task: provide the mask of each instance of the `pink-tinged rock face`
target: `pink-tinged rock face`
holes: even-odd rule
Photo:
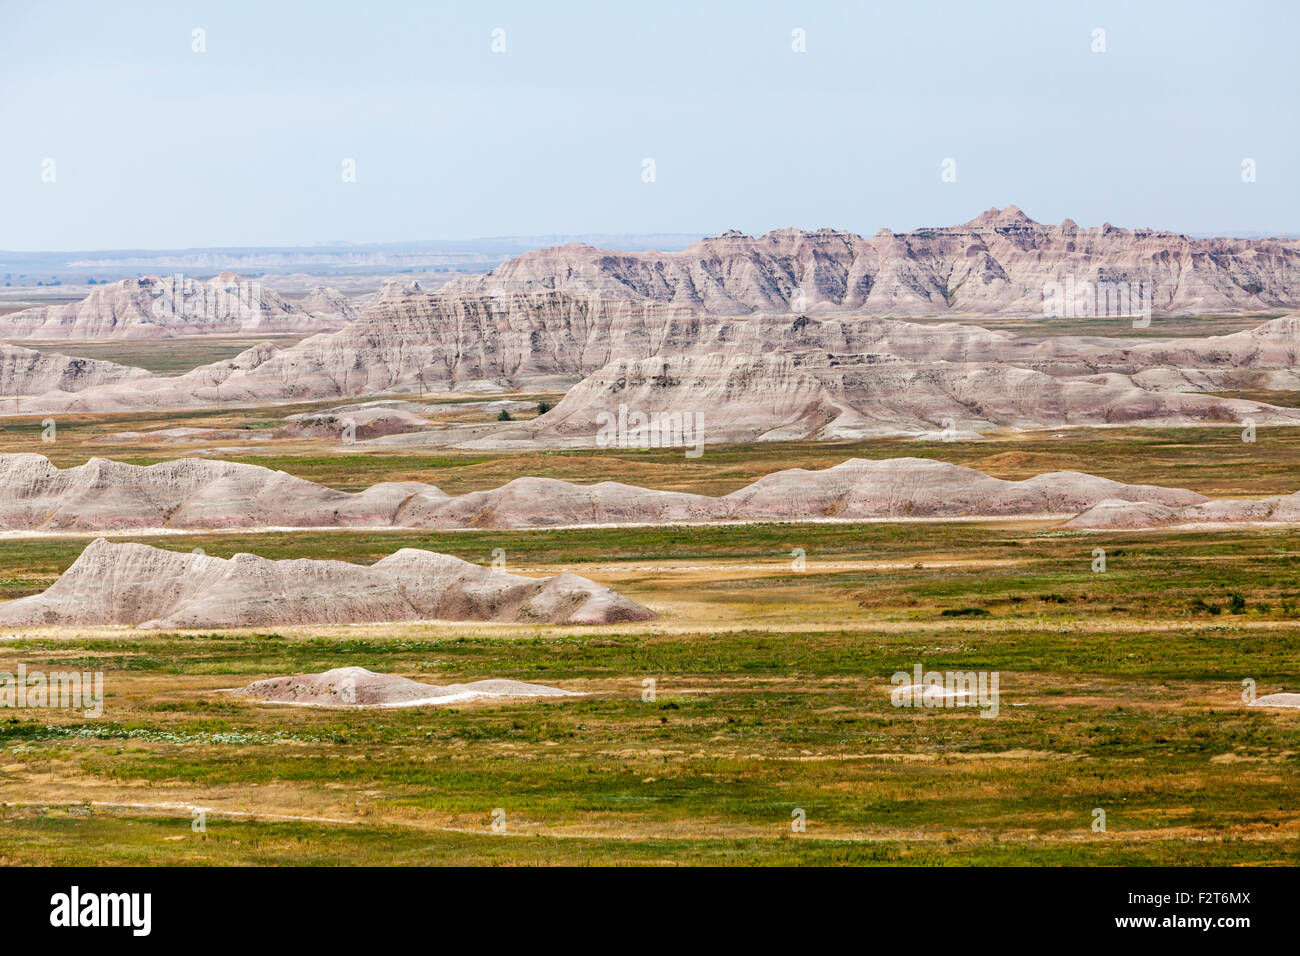
[[[679,252],[612,252],[577,243],[527,253],[480,277],[458,277],[445,290],[478,294],[560,291],[573,294],[640,298],[719,315],[743,315],[753,311],[904,316],[947,313],[1042,312],[1044,285],[1070,274],[1086,279],[1117,277],[1152,283],[1152,307],[1159,313],[1256,310],[1300,307],[1300,241],[1293,239],[1194,239],[1174,233],[1102,227],[1082,230],[1070,219],[1057,226],[1039,224],[1014,207],[988,210],[965,224],[896,234],[884,229],[870,238],[828,228],[811,232],[783,228],[755,238],[733,232],[700,241]]]
[[[516,388],[570,390],[563,403],[537,421],[503,425],[471,438],[446,438],[465,447],[508,447],[505,441],[545,446],[598,444],[596,417],[625,405],[640,413],[709,412],[706,441],[920,435],[952,428],[960,432],[1078,424],[1176,425],[1255,420],[1257,424],[1300,420],[1300,413],[1203,394],[1245,388],[1300,389],[1300,318],[1287,316],[1232,335],[1170,340],[1068,337],[1033,339],[967,325],[927,325],[871,317],[813,319],[784,315],[712,316],[650,301],[600,299],[552,292],[492,296],[413,293],[380,298],[347,328],[281,349],[267,343],[180,376],[156,376],[136,370],[105,384],[60,385],[60,376],[33,379],[20,399],[0,403],[0,415],[115,411],[256,404],[387,393]],[[418,428],[414,422],[391,422],[378,430]],[[44,382],[59,390],[32,394]]]
[[[421,528],[444,530],[630,525],[700,524],[742,521],[861,521],[966,518],[1061,518],[1074,528],[1141,527],[1181,523],[1300,522],[1300,494],[1252,501],[1214,501],[1189,490],[1128,484],[1078,472],[1055,472],[1015,481],[999,479],[968,468],[924,458],[852,459],[823,470],[787,469],[719,497],[649,489],[613,482],[583,485],[547,478],[520,477],[498,488],[451,497],[432,485],[415,482],[381,483],[358,493],[342,492],[255,465],[189,458],[142,467],[97,458],[81,466],[60,470],[40,455],[0,455],[0,530],[44,532],[296,527]]]
[[[113,384],[152,377],[148,371],[107,361],[77,358],[0,343],[0,396],[33,396],[51,392],[69,394]]]

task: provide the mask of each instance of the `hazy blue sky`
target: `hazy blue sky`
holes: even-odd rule
[[[1300,4],[1292,2],[752,3],[232,2],[3,2],[0,15],[0,249],[47,250],[431,239],[567,233],[758,232],[784,226],[898,230],[964,221],[988,206],[1016,203],[1037,220],[1167,228],[1194,233],[1300,233],[1300,76],[1295,56]],[[1242,183],[1242,158],[1255,159],[1257,182]],[[357,182],[341,182],[343,159],[356,159]],[[941,182],[943,159],[955,159],[957,182]],[[192,52],[193,29],[206,30],[206,53]],[[792,52],[793,29],[806,30],[806,53]],[[1092,53],[1094,28],[1105,29],[1106,53]],[[654,158],[656,182],[642,182],[643,159]],[[495,28],[505,29],[505,53],[490,50]],[[54,159],[55,182],[41,181],[46,159]]]

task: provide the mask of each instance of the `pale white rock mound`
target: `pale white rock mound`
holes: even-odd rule
[[[426,705],[443,705],[487,698],[546,697],[583,696],[578,693],[534,683],[494,679],[447,685],[426,684],[395,675],[378,673],[354,666],[332,669],[321,673],[278,677],[257,681],[232,692],[232,696],[280,704],[332,707],[406,707]]]
[[[1104,500],[1068,521],[1066,527],[1090,530],[1117,528],[1148,528],[1168,526],[1249,524],[1300,524],[1300,492],[1294,494],[1254,500],[1208,500],[1190,506],[1166,507]]]
[[[414,495],[440,500],[448,497],[436,487],[419,483],[380,483],[360,493],[342,492],[257,465],[187,458],[142,467],[97,457],[80,466],[60,470],[45,457],[34,454],[0,455],[0,530],[96,531],[100,532],[139,529],[219,529],[224,528],[389,526],[400,508]]]
[[[730,510],[722,499],[693,494],[652,490],[613,482],[603,482],[587,486],[546,478],[527,477],[516,479],[499,488],[438,500],[426,495],[411,498],[398,510],[397,523],[409,527],[450,528],[526,528],[585,525],[696,523],[730,517]]]
[[[823,470],[788,469],[769,475],[722,497],[647,489],[611,481],[582,486],[556,479],[525,477],[491,490],[452,496],[419,481],[382,483],[360,492],[342,492],[255,465],[191,458],[141,467],[97,458],[81,466],[60,470],[42,455],[0,455],[0,531],[98,531],[295,527],[384,527],[453,530],[632,524],[684,524],[745,521],[880,520],[1077,515],[1072,527],[1108,526],[1125,514],[1137,515],[1117,526],[1139,526],[1180,516],[1187,520],[1300,522],[1300,494],[1260,501],[1212,501],[1192,491],[1124,483],[1076,472],[1049,473],[1018,481],[1000,480],[973,469],[923,458],[853,459]]]
[[[1195,505],[1209,499],[1188,490],[1128,484],[1078,472],[1048,473],[1017,481],[998,479],[973,469],[928,459],[904,458],[883,460],[852,459],[822,471],[791,469],[772,474],[722,498],[735,516],[796,520],[801,517],[822,517],[844,519],[882,519],[1074,515],[1104,500],[1138,501],[1159,506]]]
[[[1293,708],[1300,708],[1300,693],[1277,693],[1257,697],[1249,706]]]
[[[645,607],[587,579],[569,573],[534,579],[487,569],[447,555],[405,548],[369,566],[305,559],[275,561],[244,553],[225,560],[200,554],[172,552],[134,543],[111,544],[100,538],[88,546],[69,569],[43,593],[0,604],[0,622],[9,625],[128,625],[143,628],[212,628],[312,624],[338,624],[445,619],[522,623],[601,624],[652,619],[655,615]]]

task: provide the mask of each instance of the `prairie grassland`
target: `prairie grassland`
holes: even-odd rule
[[[32,629],[0,641],[0,669],[103,670],[107,694],[102,718],[65,710],[13,710],[0,721],[0,860],[9,863],[442,863],[1281,864],[1300,855],[1300,712],[1244,706],[1242,680],[1254,679],[1259,694],[1300,688],[1300,530],[1066,535],[1042,523],[756,526],[454,534],[328,533],[168,536],[152,543],[183,549],[371,560],[400,546],[429,547],[483,562],[496,546],[521,573],[569,567],[657,608],[662,621],[597,628],[436,623],[165,634],[114,628]],[[587,697],[380,711],[302,709],[241,703],[219,692],[259,678],[355,664],[437,683],[501,676],[586,691]],[[928,670],[998,671],[999,713],[989,720],[973,708],[894,708],[889,677],[918,663]],[[85,541],[29,538],[0,544],[5,596],[36,591],[73,559]],[[206,832],[193,832],[191,806],[207,807]],[[1093,547],[1107,549],[1106,572],[1091,571]],[[792,567],[792,549],[807,550],[807,570]],[[1094,809],[1106,811],[1107,831],[1093,832]],[[806,813],[806,833],[791,832],[796,811]],[[494,810],[504,811],[505,833],[492,830]]]

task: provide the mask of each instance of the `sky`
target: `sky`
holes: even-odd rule
[[[1038,221],[1169,229],[1196,235],[1300,234],[1300,73],[1294,59],[1300,4],[1292,2],[859,2],[395,2],[77,2],[0,0],[0,250],[36,251],[370,242],[568,234],[720,233],[830,227],[866,233],[962,223],[988,207],[1015,204]]]

